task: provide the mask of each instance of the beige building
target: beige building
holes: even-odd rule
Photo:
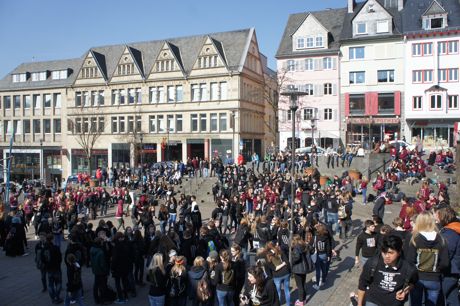
[[[240,150],[248,159],[254,150],[262,157],[266,147],[276,141],[276,126],[273,103],[277,98],[276,74],[268,68],[265,56],[259,52],[255,29],[236,31],[137,43],[90,48],[80,59],[22,64],[0,81],[1,116],[0,143],[4,158],[8,157],[9,140],[14,132],[12,177],[17,179],[42,177],[49,181],[88,170],[87,150],[91,148],[91,169],[98,167],[137,167],[141,161],[149,163],[168,160],[185,160],[190,157],[210,158],[218,154],[225,160],[227,156],[235,158]]]

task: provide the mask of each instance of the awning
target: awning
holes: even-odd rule
[[[340,138],[340,133],[339,131],[335,131],[319,130],[320,131],[315,131],[315,137],[322,138]]]

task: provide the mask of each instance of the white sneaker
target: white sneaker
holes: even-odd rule
[[[320,288],[320,286],[316,284],[315,284],[311,287],[313,287],[313,289],[318,291]]]

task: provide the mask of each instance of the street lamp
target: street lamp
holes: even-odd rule
[[[287,91],[280,93],[284,96],[289,96],[290,100],[290,107],[292,123],[291,148],[291,209],[290,229],[289,246],[289,261],[292,262],[292,241],[294,226],[293,228],[294,213],[295,191],[295,178],[294,180],[295,171],[295,114],[298,108],[297,102],[299,97],[302,96],[307,95],[307,92],[300,91],[293,87],[289,87]]]

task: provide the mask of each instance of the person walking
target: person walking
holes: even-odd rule
[[[62,274],[61,269],[62,255],[60,250],[57,246],[53,244],[54,237],[53,234],[48,234],[46,237],[46,241],[43,252],[42,258],[46,272],[48,276],[48,291],[53,304],[59,304],[64,301],[60,298],[60,294],[62,287]]]
[[[69,306],[72,300],[73,301],[77,302],[80,306],[84,306],[82,295],[82,286],[81,271],[81,267],[76,258],[74,254],[69,254],[66,256],[67,272],[68,281],[67,284],[67,293],[65,297],[64,305]]]
[[[377,254],[378,238],[377,233],[375,233],[375,223],[371,220],[366,220],[364,223],[365,229],[362,233],[358,235],[356,244],[355,255],[355,264],[357,267],[361,263],[362,266],[372,257]],[[362,251],[361,258],[360,262],[359,255]]]

